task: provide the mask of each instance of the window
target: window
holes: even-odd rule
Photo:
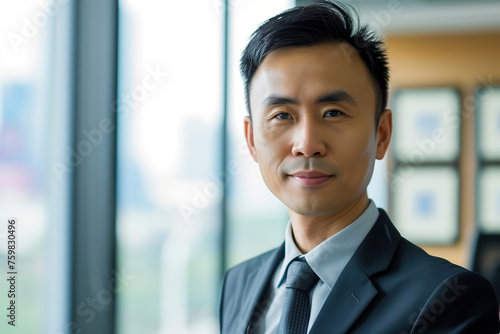
[[[118,266],[134,277],[124,289],[118,301],[118,333],[217,333],[216,306],[219,284],[219,267],[220,201],[222,189],[218,180],[221,124],[222,78],[222,53],[223,21],[222,8],[215,3],[199,0],[187,2],[131,1],[121,0],[120,5],[120,30],[118,115],[119,119],[118,204],[117,228],[118,246]]]
[[[292,5],[291,1],[229,1],[229,80],[228,141],[223,143],[224,49],[225,2],[221,0],[167,3],[120,0],[120,53],[118,113],[119,117],[118,206],[118,265],[135,277],[122,292],[118,301],[118,330],[119,334],[136,333],[218,333],[218,323],[216,315],[223,259],[227,259],[226,265],[232,265],[273,246],[283,237],[283,227],[287,220],[286,211],[268,191],[263,183],[255,185],[255,179],[259,180],[257,165],[248,161],[242,129],[242,120],[244,113],[243,90],[238,70],[238,58],[250,34],[260,22]],[[248,231],[256,231],[268,223],[274,223],[262,243],[254,244],[255,238],[248,237]],[[230,242],[224,255],[221,245],[223,229],[227,227]],[[227,226],[221,225],[224,190],[227,198]],[[221,167],[222,144],[229,153],[227,169]],[[251,207],[240,206],[251,199],[259,208],[258,214],[252,213]]]
[[[4,275],[0,282],[2,317],[0,332],[9,333],[13,328],[7,322],[5,309],[14,299],[16,307],[15,331],[22,333],[60,333],[68,322],[69,314],[68,272],[69,188],[70,169],[68,165],[70,87],[69,83],[70,63],[68,44],[70,40],[71,4],[67,1],[54,1],[50,3],[29,0],[15,3],[5,2],[0,3],[0,59],[0,160],[0,260],[2,274],[6,274],[7,254],[7,222],[9,218],[16,218],[15,298],[9,298],[6,292],[11,288]]]
[[[247,112],[245,108],[244,89],[242,80],[239,71],[239,60],[251,34],[262,22],[294,5],[294,1],[285,0],[269,1],[261,0],[257,1],[230,1],[231,26],[230,53],[230,106],[228,116],[228,123],[230,155],[229,164],[234,175],[228,186],[228,247],[228,263],[229,267],[280,245],[284,241],[285,226],[289,219],[286,208],[267,188],[262,178],[258,167],[249,154],[244,135],[243,119]]]

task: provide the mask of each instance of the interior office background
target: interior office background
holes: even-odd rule
[[[0,272],[0,307],[7,308],[7,219],[16,218],[17,314],[15,330],[1,315],[0,333],[190,333],[217,334],[217,303],[219,284],[224,269],[282,243],[288,217],[285,207],[266,189],[256,165],[247,152],[241,121],[246,112],[237,61],[252,31],[264,20],[296,4],[290,0],[194,0],[190,1],[122,0],[27,0],[0,3]],[[386,38],[391,68],[391,107],[397,92],[404,89],[451,87],[459,94],[460,113],[476,103],[478,88],[500,85],[500,1],[357,0],[348,2],[359,10],[362,22],[368,23]],[[459,179],[455,184],[457,233],[449,242],[422,244],[427,251],[464,266],[470,266],[473,234],[481,228],[479,193],[481,160],[478,156],[478,121],[473,110],[472,117],[461,117],[458,129],[459,153],[451,164]],[[394,197],[391,177],[398,165],[393,146],[388,157],[378,162],[368,195],[394,216]],[[500,201],[492,202],[488,218],[500,223]],[[487,123],[500,124],[500,119],[487,119]]]

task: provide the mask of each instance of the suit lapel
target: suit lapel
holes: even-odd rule
[[[347,332],[361,315],[378,293],[371,281],[371,276],[384,270],[389,266],[400,240],[400,235],[390,221],[384,210],[380,210],[380,216],[372,229],[368,234],[344,269],[324,304],[309,334],[338,334]]]
[[[248,275],[246,288],[248,292],[244,304],[241,315],[241,323],[244,324],[244,331],[240,332],[245,334],[251,322],[259,321],[258,317],[263,316],[265,310],[270,302],[269,300],[265,300],[264,297],[266,290],[270,286],[272,278],[277,266],[284,259],[284,243],[279,247],[271,252],[270,256],[265,258],[261,264],[257,265],[254,271]],[[240,325],[238,328],[242,328]]]
[[[311,329],[310,334],[330,334],[345,333],[359,317],[378,292],[371,282],[369,277],[363,271],[354,261],[350,261],[332,290],[316,319],[315,323]]]

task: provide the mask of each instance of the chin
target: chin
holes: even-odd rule
[[[322,216],[327,214],[330,212],[319,212],[301,211],[294,211],[295,213],[300,215],[303,216],[313,217],[316,216]]]
[[[322,203],[307,203],[301,202],[303,203],[290,203],[290,205],[287,205],[288,209],[300,215],[305,216],[318,216],[325,215],[331,213],[335,211],[333,207]]]

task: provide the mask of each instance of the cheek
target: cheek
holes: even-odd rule
[[[283,134],[281,135],[276,131],[272,132],[266,131],[258,131],[257,135],[254,137],[254,141],[256,149],[257,155],[260,161],[264,162],[265,161],[268,165],[273,166],[280,162],[284,157],[286,155],[286,151],[288,147],[287,143],[288,141],[287,136]]]
[[[374,136],[369,136],[361,134],[360,135],[352,138],[342,147],[343,155],[344,159],[339,162],[346,173],[352,173],[358,180],[363,179],[367,176],[370,177],[372,171],[376,153],[376,142]]]
[[[281,176],[279,171],[281,164],[287,155],[287,141],[286,136],[274,136],[273,134],[265,133],[258,133],[254,140],[257,158],[259,163],[259,168],[266,184],[274,192],[280,182]]]

